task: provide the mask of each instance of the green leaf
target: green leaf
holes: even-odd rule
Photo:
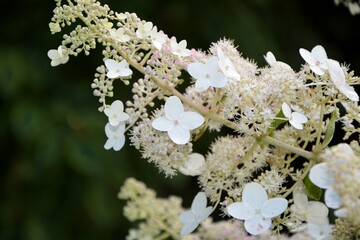
[[[305,192],[308,197],[314,200],[320,200],[320,199],[322,195],[322,189],[313,184],[310,179],[308,174],[304,179],[303,181],[305,186]]]
[[[338,115],[337,110],[335,110],[331,113],[331,117],[326,129],[324,140],[322,144],[322,148],[326,147],[331,141],[335,132],[335,122],[338,117]]]

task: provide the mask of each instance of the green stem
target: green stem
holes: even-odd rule
[[[269,144],[280,148],[292,153],[294,153],[307,159],[311,159],[315,158],[314,154],[310,152],[305,150],[288,144],[273,138],[269,136],[265,136],[260,139],[261,142]]]

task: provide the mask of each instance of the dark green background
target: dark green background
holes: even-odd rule
[[[0,20],[0,102],[1,106],[0,129],[1,142],[0,181],[0,239],[52,240],[75,239],[124,239],[130,224],[122,215],[123,202],[117,199],[118,190],[127,177],[136,177],[157,190],[160,196],[172,194],[186,197],[185,204],[189,205],[197,189],[195,179],[180,177],[166,179],[153,166],[140,158],[137,152],[128,147],[119,152],[103,150],[105,140],[104,127],[107,121],[105,115],[96,111],[99,105],[90,86],[96,66],[101,65],[102,57],[97,50],[88,57],[82,56],[71,58],[67,64],[52,68],[46,52],[60,44],[61,34],[51,35],[48,26],[56,2],[45,0],[12,1],[2,1]],[[181,1],[137,0],[106,0],[111,8],[118,11],[136,12],[141,18],[151,21],[170,36],[175,35],[178,40],[187,39],[189,47],[207,49],[212,42],[224,37],[235,39],[235,43],[244,56],[252,58],[262,67],[265,63],[263,56],[270,49],[279,60],[289,63],[294,69],[298,69],[303,62],[298,52],[299,47],[310,49],[318,44],[324,45],[330,58],[351,64],[350,68],[360,75],[360,16],[352,17],[343,6],[336,7],[331,0],[282,1],[266,0]],[[124,100],[130,95],[120,83],[116,96]]]

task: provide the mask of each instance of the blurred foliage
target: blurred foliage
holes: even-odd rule
[[[44,240],[49,239],[123,239],[131,225],[122,215],[123,204],[116,196],[119,188],[127,177],[133,176],[157,190],[160,196],[172,194],[183,196],[185,205],[189,206],[193,196],[197,191],[196,180],[180,176],[167,180],[150,164],[140,158],[138,153],[128,146],[119,152],[107,151],[102,148],[105,141],[104,126],[107,121],[106,117],[97,111],[99,105],[90,87],[96,67],[102,63],[98,49],[88,57],[81,56],[71,59],[67,64],[52,68],[46,54],[49,49],[57,47],[61,40],[61,34],[51,35],[48,26],[55,2],[38,0],[14,1],[3,1],[0,19],[2,34],[0,42],[0,98],[1,110],[0,126],[1,142],[0,183],[0,239]],[[262,56],[270,49],[279,60],[287,62],[297,70],[303,62],[298,53],[300,47],[310,49],[317,44],[322,44],[331,58],[351,64],[350,68],[360,75],[360,16],[352,17],[345,8],[335,6],[331,0],[310,1],[230,0],[218,1],[200,0],[196,1],[182,0],[138,0],[126,1],[104,0],[113,10],[135,12],[142,18],[152,22],[171,36],[188,40],[189,47],[207,49],[211,43],[225,36],[234,40],[244,56],[255,59],[261,66],[266,64]],[[119,84],[116,97],[125,100],[131,95]]]

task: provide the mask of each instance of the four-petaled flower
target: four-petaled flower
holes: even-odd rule
[[[333,184],[335,183],[335,179],[330,167],[328,163],[324,162],[316,165],[311,168],[309,175],[309,177],[312,183],[319,187],[319,188],[326,189],[324,198],[325,200],[325,204],[330,208],[336,209],[340,207],[342,203],[342,200],[340,196],[337,191],[333,188]]]
[[[170,96],[167,100],[164,107],[165,116],[157,117],[152,123],[152,127],[160,131],[166,131],[168,134],[171,140],[177,144],[186,144],[190,139],[190,130],[195,129],[200,126],[204,123],[204,117],[198,113],[194,112],[185,112],[183,105],[179,98],[175,96]]]
[[[151,32],[152,32],[153,24],[152,22],[148,22],[144,23],[138,23],[137,28],[138,28],[136,32],[136,36],[141,39],[143,39],[148,36],[150,36]]]
[[[124,28],[117,28],[119,29],[114,30],[116,29],[111,29],[109,30],[110,34],[111,37],[120,42],[126,42],[130,40],[131,38],[130,36],[124,33]]]
[[[224,53],[220,47],[218,47],[217,50],[218,62],[221,70],[227,78],[232,79],[239,81],[240,79],[240,74],[236,71],[235,67],[232,62]]]
[[[57,66],[60,64],[64,64],[69,60],[69,56],[68,55],[65,51],[62,46],[59,46],[58,49],[53,49],[49,50],[47,54],[48,56],[51,60],[51,66]]]
[[[297,129],[301,130],[303,129],[303,125],[302,124],[307,122],[307,117],[301,113],[297,112],[292,112],[289,106],[284,102],[282,105],[282,111],[284,115],[289,121],[291,125]]]
[[[128,114],[124,112],[124,108],[123,103],[119,100],[115,100],[111,105],[111,106],[104,109],[104,113],[108,116],[109,122],[112,126],[116,126],[120,123],[122,123],[128,120],[129,119],[129,115]]]
[[[178,43],[177,42],[176,37],[172,37],[170,40],[171,53],[175,55],[183,57],[187,57],[191,55],[191,50],[187,49],[187,41],[185,40],[183,40]]]
[[[243,190],[242,198],[242,202],[237,202],[230,204],[227,208],[227,212],[233,217],[244,221],[244,226],[247,232],[253,235],[261,234],[267,231],[270,227],[272,222],[271,218],[278,216],[284,212],[288,205],[288,201],[284,198],[276,198],[268,199],[267,194],[263,187],[259,184],[254,182],[246,184]]]
[[[211,206],[207,207],[207,200],[206,196],[204,192],[199,192],[195,197],[193,201],[191,206],[191,210],[185,212],[180,215],[179,218],[180,221],[185,224],[181,231],[181,236],[188,234],[189,234],[195,230],[202,221],[203,221],[212,213],[213,209]]]
[[[222,88],[226,85],[227,81],[226,77],[221,70],[219,64],[218,59],[215,57],[211,57],[204,63],[198,62],[190,63],[187,68],[187,70],[192,77],[196,79],[195,88],[201,90],[207,90],[209,87]]]
[[[105,133],[108,138],[104,146],[105,149],[108,150],[112,148],[116,151],[118,151],[124,146],[125,140],[125,134],[124,136],[125,128],[125,124],[123,123],[121,123],[116,126],[114,126],[109,123],[107,123],[105,127]]]
[[[319,75],[323,75],[328,68],[327,59],[328,61],[327,55],[325,50],[321,45],[317,45],[309,52],[308,50],[301,48],[299,49],[300,54],[306,62],[310,65],[310,69],[315,73]]]
[[[151,38],[154,46],[159,50],[163,49],[162,48],[162,45],[166,42],[167,38],[167,35],[162,31],[157,32],[157,28],[155,25],[154,27],[151,34]]]
[[[107,75],[107,77],[112,79],[120,77],[127,77],[131,75],[132,74],[132,70],[129,67],[129,65],[125,59],[120,62],[118,62],[112,59],[108,59],[104,61],[105,65],[108,70]]]

